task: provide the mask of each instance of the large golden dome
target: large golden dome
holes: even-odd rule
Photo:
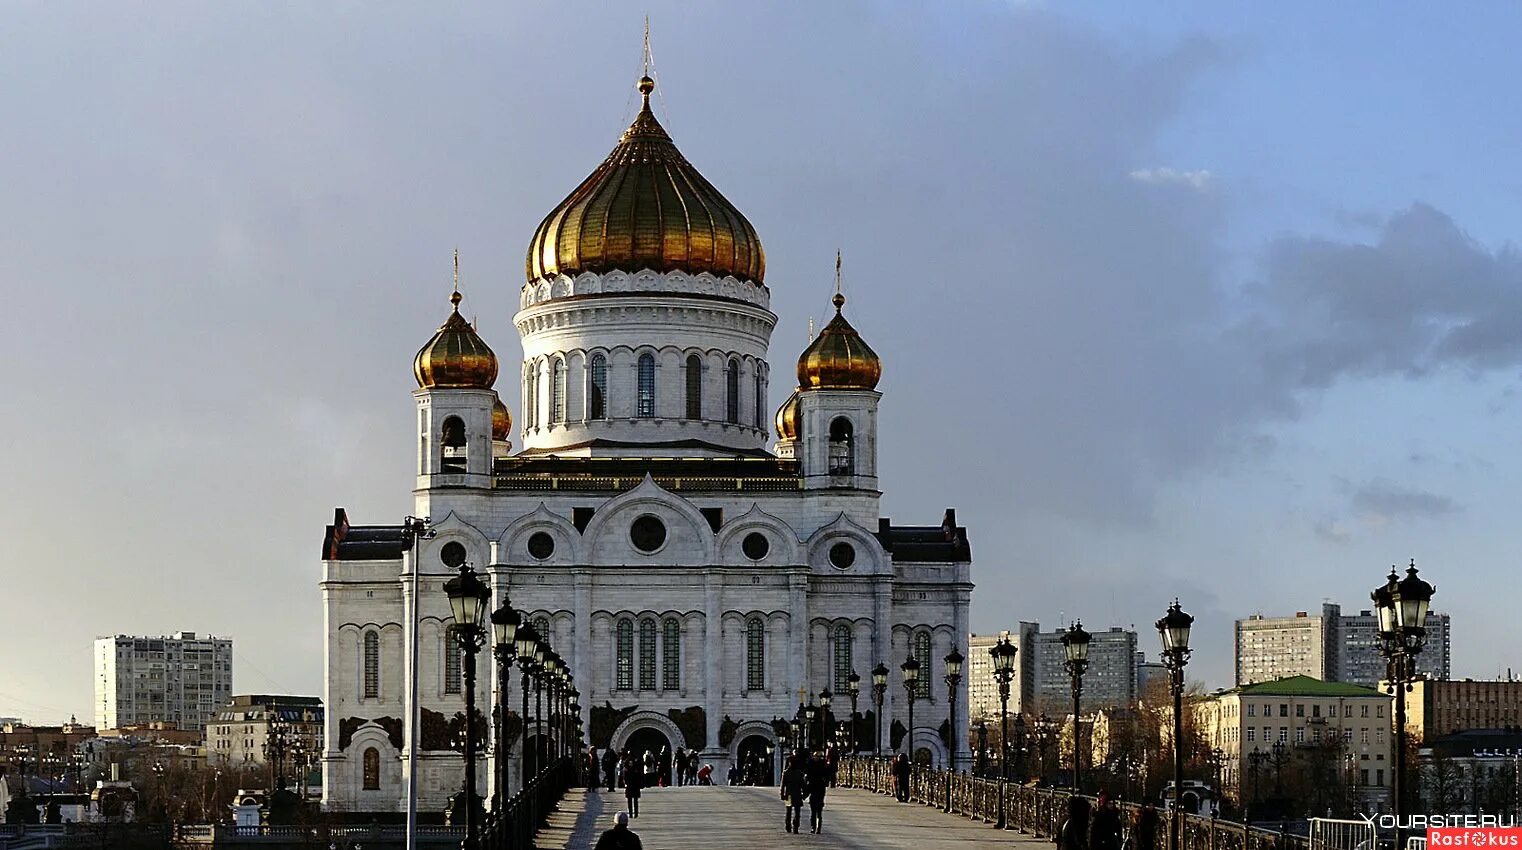
[[[534,235],[527,255],[526,272],[529,281],[560,274],[639,270],[703,272],[763,283],[765,261],[762,246],[753,226],[683,157],[649,108],[654,81],[645,76],[638,82],[644,105],[606,160],[544,219]]]
[[[799,415],[800,399],[798,391],[795,389],[778,409],[775,418],[776,429],[778,438],[782,440],[796,440],[799,433]]]
[[[496,356],[457,309],[462,296],[456,290],[450,298],[454,308],[450,316],[431,339],[416,354],[414,362],[414,375],[421,388],[491,388],[498,374],[498,362]]]
[[[837,313],[799,357],[797,368],[797,377],[801,389],[873,389],[880,379],[882,370],[880,359],[844,317],[841,311],[846,299],[838,291],[833,300]]]

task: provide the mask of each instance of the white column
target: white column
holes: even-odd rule
[[[951,721],[952,741],[955,747],[957,764],[964,769],[971,768],[971,754],[968,739],[970,708],[969,703],[968,666],[964,660],[961,681],[958,686],[956,712]],[[960,591],[955,602],[953,621],[955,631],[952,645],[966,657],[971,655],[967,645],[970,628],[969,613],[969,595]]]
[[[585,570],[578,570],[573,573],[574,587],[574,631],[572,664],[575,677],[575,686],[581,694],[580,701],[581,708],[580,721],[584,730],[588,728],[591,707],[594,703],[596,660],[592,657],[591,626],[592,597],[591,574]]]
[[[791,622],[790,636],[792,640],[789,682],[790,706],[791,699],[795,699],[800,688],[805,688],[805,701],[807,697],[807,684],[809,680],[808,651],[810,623],[807,607],[807,587],[809,578],[807,572],[799,572],[790,576],[790,594],[789,607]]]
[[[876,578],[874,589],[874,605],[876,633],[873,666],[880,662],[888,668],[889,675],[882,708],[880,748],[883,753],[891,753],[891,731],[897,671],[892,652],[892,579],[888,575]]]
[[[719,731],[723,708],[723,683],[721,679],[721,660],[723,655],[722,632],[722,576],[710,569],[705,572],[704,617],[704,643],[705,745],[705,750],[716,751],[719,747]]]

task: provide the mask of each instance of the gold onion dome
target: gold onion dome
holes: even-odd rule
[[[775,422],[778,438],[784,440],[796,440],[799,432],[798,428],[800,400],[799,392],[795,389],[784,402],[776,413]]]
[[[527,256],[526,273],[529,281],[560,274],[601,273],[614,270],[703,273],[763,283],[765,261],[761,243],[751,223],[683,157],[650,109],[650,95],[655,83],[646,75],[639,82],[643,108],[605,161],[544,219],[534,234]]]
[[[880,379],[882,370],[880,359],[844,317],[841,311],[846,299],[838,291],[833,300],[837,313],[805,350],[798,360],[797,373],[800,389],[874,389]]]
[[[450,299],[455,309],[433,337],[418,352],[414,361],[414,375],[421,388],[491,388],[498,374],[498,362],[496,356],[466,319],[459,313],[460,293],[455,290]]]
[[[492,440],[497,441],[506,441],[510,439],[512,423],[510,411],[498,396],[494,401],[492,411]]]

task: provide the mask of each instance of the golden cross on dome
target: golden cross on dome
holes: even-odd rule
[[[642,75],[648,77],[650,69],[651,63],[650,31],[649,17],[647,13],[644,18],[643,57],[643,68]]]
[[[459,255],[458,248],[455,248],[453,258],[453,292],[450,299],[457,312],[458,306],[462,299],[459,289]]]

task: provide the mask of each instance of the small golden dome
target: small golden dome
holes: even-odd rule
[[[451,297],[454,310],[437,332],[418,352],[414,361],[414,375],[421,388],[472,388],[489,389],[498,375],[498,362],[495,355],[470,324],[457,310],[461,297],[456,290]]]
[[[703,272],[763,283],[765,257],[758,236],[749,221],[685,160],[650,109],[649,97],[655,83],[647,75],[637,84],[643,99],[643,107],[606,160],[543,220],[533,236],[526,261],[526,276],[530,282],[549,276],[620,270],[632,273],[648,268],[658,272],[679,270],[694,274]]]
[[[833,300],[837,313],[799,357],[797,375],[801,389],[874,389],[880,379],[882,371],[881,360],[844,317],[841,311],[846,299],[838,291]]]
[[[795,389],[777,411],[775,419],[776,431],[780,440],[796,440],[799,432],[798,426],[800,399],[798,391]]]
[[[506,441],[510,439],[512,423],[510,412],[499,396],[494,402],[492,410],[492,440],[497,441]]]

